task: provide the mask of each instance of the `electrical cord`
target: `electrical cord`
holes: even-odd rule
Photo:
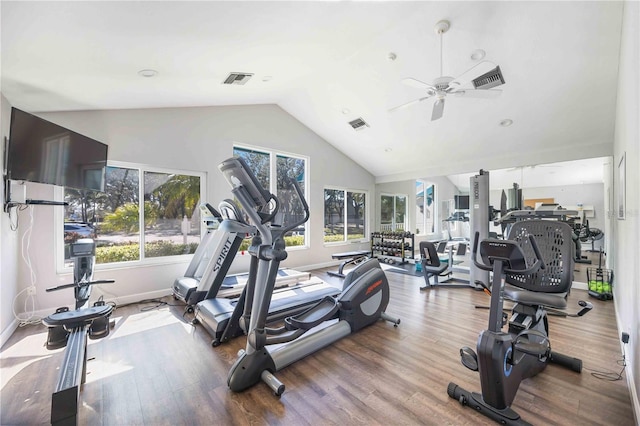
[[[610,381],[615,381],[622,380],[623,376],[622,375],[626,368],[626,358],[625,347],[623,344],[623,352],[622,359],[616,360],[617,364],[622,366],[621,372],[617,373],[609,371],[601,371],[588,368],[584,367],[585,370],[590,371],[592,376],[598,379]]]
[[[35,316],[35,310],[36,304],[34,295],[35,295],[37,277],[31,262],[30,253],[30,244],[34,221],[34,207],[29,205],[30,221],[29,226],[23,235],[22,239],[21,252],[22,259],[29,269],[29,275],[30,285],[26,288],[16,294],[12,306],[14,317],[17,320],[20,327],[38,324],[42,321],[40,317]],[[26,296],[24,303],[23,314],[26,314],[26,317],[22,317],[15,311],[15,305],[20,295],[26,292]],[[16,230],[17,228],[17,220],[16,222]]]
[[[122,305],[118,305],[118,307],[123,307],[127,306],[154,303],[154,306],[149,306],[141,308],[141,311],[145,312],[165,306],[182,306],[175,304],[171,304],[160,299],[154,298],[156,299],[145,299],[140,301],[129,303]]]

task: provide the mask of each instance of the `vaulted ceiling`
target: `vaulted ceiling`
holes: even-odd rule
[[[1,90],[12,105],[31,112],[75,110],[258,104],[275,103],[372,173],[379,182],[605,156],[611,154],[614,130],[622,2],[483,2],[273,2],[269,1],[249,2],[1,2]],[[447,96],[443,118],[431,122],[432,98],[392,113],[389,108],[426,96],[425,90],[400,83],[407,76],[429,83],[442,74],[455,78],[479,63],[470,56],[479,48],[486,52],[485,60],[500,66],[505,80],[500,97],[490,99]],[[221,84],[231,71],[254,74],[244,85]],[[442,18],[450,21],[450,28],[442,37],[442,60],[440,64],[440,39],[433,28]],[[347,122],[361,117],[369,125],[355,131]],[[143,68],[158,71],[153,78],[138,75]],[[505,118],[514,121],[508,128],[500,125]]]

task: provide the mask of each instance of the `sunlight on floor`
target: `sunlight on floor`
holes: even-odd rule
[[[96,382],[110,376],[117,375],[133,369],[133,367],[120,362],[112,363],[97,359],[90,359],[87,363],[87,370],[86,383]]]
[[[182,324],[187,332],[191,332],[193,327],[189,324],[180,320],[178,317],[171,315],[155,315],[160,310],[152,310],[154,311],[142,312],[137,314],[129,315],[114,327],[108,338],[110,340],[161,327],[174,324]]]
[[[0,354],[0,389],[4,387],[23,370],[38,361],[49,358],[65,350],[64,348],[50,350],[46,349],[47,331],[23,337],[19,342],[4,348]],[[109,346],[111,340],[162,327],[176,324],[180,324],[188,335],[194,332],[193,326],[177,317],[170,315],[157,315],[158,309],[146,311],[124,317],[111,317],[112,328],[109,337],[97,340],[88,339],[89,357],[91,357],[91,346],[103,342]],[[90,359],[88,366],[87,382],[94,382],[109,376],[119,374],[129,370],[134,367],[121,363],[110,363],[95,359]]]
[[[4,349],[0,354],[0,358],[2,367],[1,369],[0,380],[2,388],[23,369],[36,362],[49,357],[63,350],[61,349],[50,351],[46,349],[45,344],[47,337],[47,332],[27,336],[19,342]]]

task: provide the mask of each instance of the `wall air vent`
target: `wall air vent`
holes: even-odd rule
[[[223,81],[223,84],[232,85],[243,85],[254,75],[251,73],[230,73],[228,77]]]
[[[361,130],[369,126],[362,118],[358,118],[354,120],[353,120],[348,123],[354,130]]]
[[[499,65],[496,68],[477,78],[473,80],[473,84],[476,89],[489,89],[506,83],[502,74]]]

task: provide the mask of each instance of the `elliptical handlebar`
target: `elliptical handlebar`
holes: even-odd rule
[[[296,179],[294,178],[289,178],[290,185],[293,187],[302,205],[304,212],[304,217],[300,220],[291,224],[282,230],[281,235],[285,236],[284,235],[295,228],[307,222],[310,217],[310,212],[308,204],[300,187]]]

